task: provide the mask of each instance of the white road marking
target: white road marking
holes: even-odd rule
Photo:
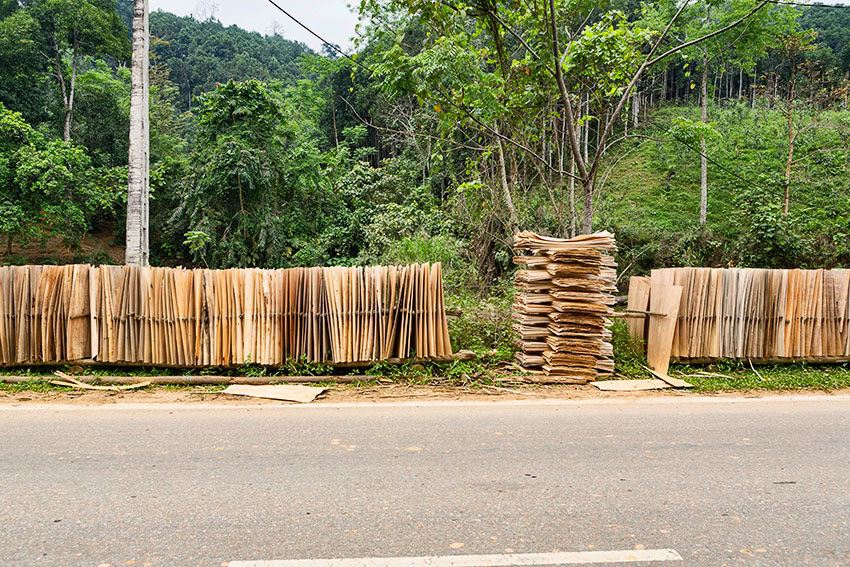
[[[682,557],[674,549],[656,549],[650,550],[598,551],[547,553],[477,555],[428,556],[420,557],[325,559],[230,561],[228,567],[500,567],[620,563],[656,561],[681,561]]]

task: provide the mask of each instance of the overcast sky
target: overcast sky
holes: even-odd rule
[[[316,51],[321,49],[321,42],[284,15],[266,0],[150,0],[150,10],[161,9],[181,16],[191,14],[200,19],[205,19],[212,15],[226,26],[235,25],[248,30],[269,34],[275,29],[285,38],[303,42]],[[339,45],[347,51],[350,47],[358,17],[346,6],[351,0],[275,0],[280,6],[328,41]]]

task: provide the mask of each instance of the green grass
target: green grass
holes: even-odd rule
[[[830,391],[850,387],[850,368],[846,364],[836,365],[820,365],[814,366],[803,363],[796,363],[755,366],[755,371],[743,363],[721,362],[720,363],[696,367],[685,365],[672,365],[669,373],[674,376],[679,375],[694,386],[693,391],[700,393],[755,391],[763,390],[774,391],[784,391],[807,390]],[[714,374],[710,376],[701,374]]]
[[[71,388],[50,384],[48,379],[35,378],[22,382],[14,383],[0,382],[0,391],[14,393],[26,391],[33,392],[47,392],[70,391]]]
[[[783,391],[806,390],[828,391],[850,387],[850,364],[812,365],[804,363],[795,363],[755,366],[755,371],[748,363],[737,361],[721,361],[714,364],[698,366],[672,364],[669,371],[671,376],[679,376],[694,386],[693,391],[699,393],[734,392],[761,390]],[[638,342],[629,336],[627,324],[621,319],[615,321],[612,328],[614,353],[616,369],[615,379],[644,379],[652,377],[645,368],[646,362]]]

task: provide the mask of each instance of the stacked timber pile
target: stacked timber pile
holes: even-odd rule
[[[189,367],[208,366],[235,366],[248,362],[279,366],[289,359],[341,363],[412,357],[432,358],[451,355],[440,264],[405,266],[222,270],[85,265],[0,267],[0,364],[63,362],[86,359],[110,363]]]
[[[652,332],[646,334],[648,355],[658,350],[676,360],[690,362],[705,362],[722,359],[782,362],[796,360],[819,362],[844,361],[850,359],[850,270],[842,269],[824,270],[782,270],[735,268],[670,268],[651,271],[649,282],[633,277],[630,286],[644,291],[629,294],[629,309],[656,311],[654,305],[673,288],[681,287],[681,298],[675,310],[675,324],[670,344],[657,344],[657,339]],[[644,326],[637,325],[632,331],[638,338],[645,334]]]
[[[531,293],[521,280],[539,276],[541,284],[534,292],[542,294],[543,285],[548,289],[549,301],[534,297],[545,309],[545,339],[541,342],[543,322],[535,318],[535,342],[520,334],[522,351],[517,357],[522,367],[534,369],[537,362],[552,382],[585,383],[596,378],[599,373],[612,373],[614,368],[609,317],[615,300],[612,292],[616,291],[616,264],[609,252],[617,249],[612,233],[602,232],[566,240],[543,237],[530,232],[521,232],[515,236],[514,247],[516,251],[527,251],[531,254],[519,256],[517,262],[526,265],[530,269],[518,271],[518,300],[515,304],[515,317],[521,318],[527,314],[527,296]],[[530,358],[528,342],[541,349],[538,358]],[[536,275],[536,271],[544,271],[548,278]],[[531,328],[521,328],[527,335],[531,335]]]
[[[513,326],[518,341],[517,345],[520,350],[515,355],[520,366],[529,371],[541,371],[545,363],[543,353],[549,349],[546,340],[549,335],[549,315],[552,310],[552,299],[550,293],[552,285],[552,277],[546,269],[549,259],[546,255],[539,255],[517,256],[513,257],[516,264],[525,267],[515,272],[515,298],[512,315],[514,321]]]

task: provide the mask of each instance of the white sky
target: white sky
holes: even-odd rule
[[[150,10],[154,11],[159,9],[183,16],[191,14],[200,19],[206,19],[211,14],[225,26],[236,25],[244,29],[270,35],[276,27],[278,32],[287,39],[303,42],[316,51],[321,49],[322,43],[279,11],[266,0],[150,0]],[[351,38],[358,18],[347,6],[352,0],[275,0],[277,4],[314,31],[328,41],[336,44],[346,51],[352,46]]]

